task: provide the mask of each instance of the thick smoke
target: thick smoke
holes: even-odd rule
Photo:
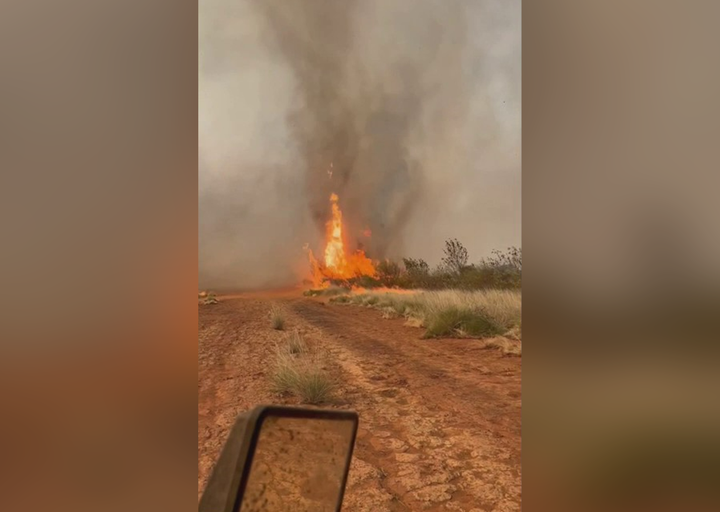
[[[333,0],[208,0],[200,4],[200,285],[241,287],[270,286],[295,282],[305,268],[302,247],[305,242],[318,249],[328,217],[330,192],[338,193],[352,249],[362,244],[373,258],[412,256],[438,261],[445,238],[459,237],[477,260],[493,249],[520,243],[520,1]],[[373,234],[369,239],[361,234],[368,227]]]

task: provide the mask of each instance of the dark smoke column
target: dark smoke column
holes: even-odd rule
[[[450,2],[440,5],[411,2],[336,1],[322,0],[296,2],[265,0],[256,4],[269,25],[267,43],[285,59],[292,70],[297,83],[296,105],[288,115],[288,121],[304,159],[306,193],[312,217],[322,232],[330,215],[328,198],[333,191],[339,195],[346,221],[350,249],[363,242],[370,257],[379,258],[401,255],[403,227],[416,209],[422,206],[425,190],[421,163],[408,149],[423,133],[423,108],[432,101],[439,86],[454,97],[453,111],[462,111],[462,90],[454,91],[462,68],[459,56],[463,48],[465,30],[461,3]],[[396,35],[397,39],[390,51],[376,51],[366,43],[382,22],[385,37]],[[368,240],[359,235],[366,228],[372,229],[372,237]],[[442,131],[444,119],[438,118],[434,128]]]

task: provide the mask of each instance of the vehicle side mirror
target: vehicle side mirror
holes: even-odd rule
[[[199,512],[340,512],[358,425],[358,416],[355,412],[272,406],[261,406],[239,416],[214,467],[199,503]]]

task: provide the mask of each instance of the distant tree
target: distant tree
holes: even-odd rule
[[[456,239],[448,239],[445,243],[445,247],[444,251],[445,257],[442,258],[442,265],[449,270],[459,274],[467,267],[469,257],[467,249]]]

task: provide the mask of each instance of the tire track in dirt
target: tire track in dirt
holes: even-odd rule
[[[259,404],[270,402],[267,387],[267,370],[272,360],[272,346],[278,335],[269,329],[270,302],[258,300],[222,301],[215,305],[201,307],[199,318],[198,377],[198,431],[199,453],[198,457],[199,489],[200,493],[232,425],[239,414]]]
[[[351,306],[326,305],[311,300],[298,300],[287,303],[298,323],[330,353],[344,373],[344,388],[347,404],[360,413],[361,423],[345,508],[352,511],[419,510],[520,511],[520,359],[502,357],[498,352],[480,348],[476,342],[465,340],[419,340],[419,330],[403,326],[401,321],[383,320],[378,312]]]
[[[420,340],[420,330],[403,326],[403,320],[386,320],[376,311],[352,306],[324,305],[314,299],[257,295],[221,300],[220,304],[200,308],[198,378],[199,492],[236,416],[260,403],[297,403],[294,398],[273,396],[269,383],[274,344],[287,334],[270,328],[269,311],[274,303],[287,310],[287,331],[298,329],[311,345],[328,353],[328,369],[341,381],[337,402],[325,406],[358,411],[361,422],[343,510],[351,512],[371,512],[419,510],[512,511],[520,510],[520,359],[505,357],[470,340]]]

